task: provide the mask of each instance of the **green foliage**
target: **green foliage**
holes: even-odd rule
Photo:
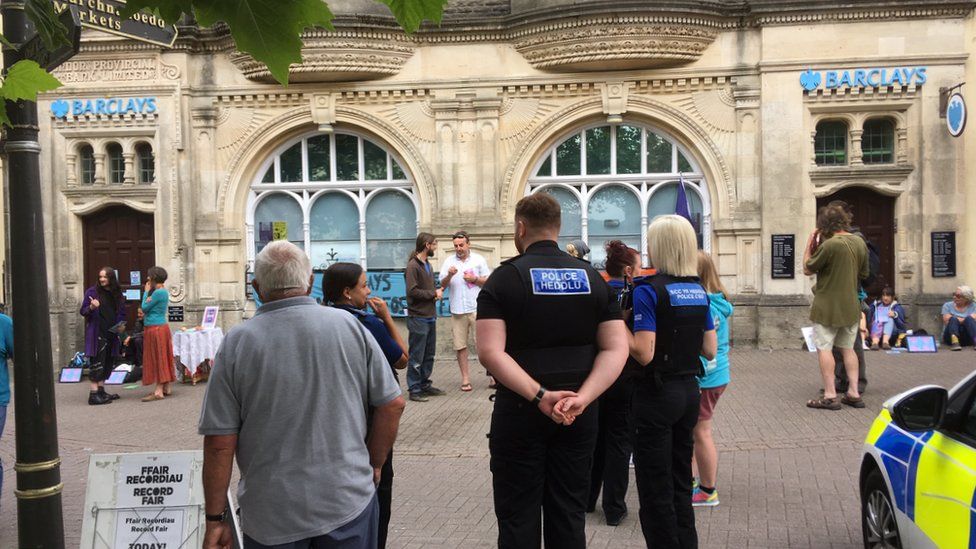
[[[49,0],[26,0],[25,10],[29,19],[34,25],[46,48],[53,51],[62,46],[71,46],[67,36],[67,30],[59,19],[58,14],[55,10],[53,2]]]
[[[388,6],[402,28],[408,33],[412,33],[419,29],[420,25],[426,19],[440,25],[443,9],[449,0],[376,0]]]
[[[288,82],[288,69],[291,63],[301,63],[301,31],[311,27],[332,28],[333,15],[324,1],[320,0],[129,0],[122,16],[127,17],[143,9],[153,11],[169,22],[176,22],[184,14],[193,14],[202,26],[210,26],[221,21],[227,24],[239,50],[248,53],[257,60],[266,64],[275,79],[284,84]],[[425,19],[439,24],[447,0],[376,0],[386,5],[407,33],[415,32]]]
[[[8,69],[0,88],[0,97],[6,100],[13,101],[23,100],[32,101],[36,100],[37,93],[56,89],[61,86],[60,82],[38,65],[35,61],[27,60],[20,60]],[[6,113],[6,101],[0,101],[0,124],[10,126],[10,121]]]

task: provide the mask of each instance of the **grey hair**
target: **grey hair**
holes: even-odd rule
[[[972,288],[968,286],[959,286],[958,289],[961,296],[968,302],[974,302],[974,292]]]
[[[260,286],[262,292],[278,292],[288,290],[300,290],[304,292],[308,291],[312,268],[309,258],[300,248],[288,241],[278,240],[267,244],[255,259],[255,278]]]

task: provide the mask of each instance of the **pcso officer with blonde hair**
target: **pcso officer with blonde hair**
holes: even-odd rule
[[[561,251],[557,245],[561,216],[560,205],[547,193],[536,193],[520,200],[515,211],[515,244],[521,255],[504,262],[491,275],[479,295],[477,315],[477,345],[479,358],[499,383],[489,434],[495,515],[498,521],[498,547],[503,548],[537,548],[543,536],[546,548],[583,549],[587,543],[584,528],[590,473],[598,429],[596,409],[587,407],[617,379],[627,358],[626,330],[616,301],[600,274],[588,264]]]
[[[692,500],[692,477],[693,431],[697,423],[700,404],[700,392],[696,376],[704,374],[699,354],[710,361],[717,353],[717,337],[706,291],[699,282],[697,264],[698,256],[696,235],[689,221],[677,215],[666,215],[653,220],[647,232],[648,255],[656,274],[636,282],[633,292],[633,333],[629,336],[631,356],[643,367],[643,374],[637,383],[632,402],[632,416],[635,471],[640,503],[640,522],[647,546],[655,548],[696,548],[698,543]]]

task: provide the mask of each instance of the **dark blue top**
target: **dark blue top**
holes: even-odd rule
[[[354,315],[373,336],[382,350],[391,368],[403,356],[404,352],[389,332],[384,322],[375,315],[348,305],[336,305],[336,308],[342,309],[347,311]]]
[[[648,284],[643,284],[635,287],[633,291],[633,301],[634,305],[633,316],[633,332],[646,331],[656,332],[656,318],[657,296],[654,287]],[[714,320],[710,314],[706,316],[705,331],[715,330]],[[676,286],[678,290],[682,290],[685,284],[692,284],[696,287],[701,288],[698,284],[690,283],[676,283],[668,286]],[[702,294],[706,300],[705,305],[708,306],[707,297],[703,289]],[[672,300],[673,305],[681,305],[680,303],[676,303]]]

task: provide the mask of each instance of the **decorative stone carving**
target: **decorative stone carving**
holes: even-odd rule
[[[302,63],[291,65],[288,78],[292,82],[354,81],[369,80],[396,74],[413,54],[415,45],[402,34],[369,32],[352,30],[335,33],[313,31],[303,34]],[[254,60],[248,53],[236,52],[230,58],[249,80],[272,83],[274,79],[265,65]]]
[[[677,66],[697,60],[717,36],[717,31],[700,20],[686,23],[656,22],[648,17],[628,18],[578,18],[528,29],[515,38],[514,47],[536,68],[562,71],[639,69]]]

